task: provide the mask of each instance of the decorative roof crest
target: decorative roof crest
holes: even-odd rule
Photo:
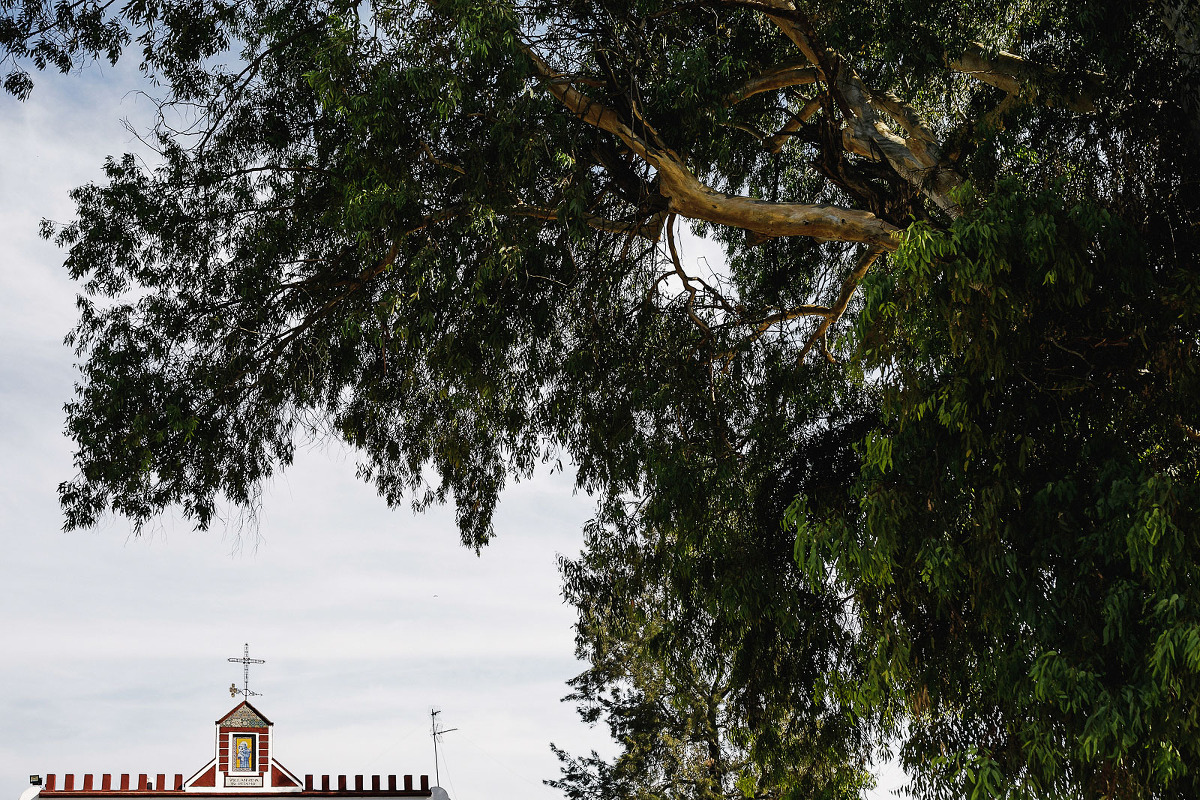
[[[220,727],[245,728],[266,728],[272,724],[248,702],[244,701],[217,723]]]

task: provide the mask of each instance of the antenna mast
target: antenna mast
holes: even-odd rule
[[[431,733],[433,741],[435,760],[435,781],[436,785],[440,786],[440,778],[438,748],[439,739],[442,734],[458,730],[457,728],[443,729],[439,729],[436,718],[441,711],[435,708],[431,708]]]

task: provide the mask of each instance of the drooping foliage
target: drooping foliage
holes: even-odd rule
[[[139,525],[172,506],[206,528],[222,503],[246,507],[306,434],[339,436],[360,454],[359,472],[391,504],[454,501],[465,544],[484,545],[503,485],[563,459],[600,504],[584,555],[563,565],[587,670],[573,685],[587,719],[606,719],[625,751],[613,764],[567,756],[560,786],[572,796],[845,797],[859,790],[874,749],[895,741],[921,797],[1189,797],[1200,793],[1200,583],[1196,518],[1200,416],[1196,392],[1200,13],[1190,3],[747,0],[736,2],[187,2],[126,5],[6,3],[0,37],[13,95],[29,95],[28,65],[65,67],[136,44],[162,91],[158,165],[113,157],[103,182],[76,190],[77,219],[47,226],[84,293],[72,341],[82,361],[78,395],[67,408],[79,474],[60,491],[69,528],[116,511]],[[698,266],[684,225],[725,247],[725,263]]]
[[[930,760],[916,787],[931,792],[942,782],[1003,788],[1007,776],[1020,772],[1029,796],[1175,796],[1150,788],[1174,785],[1186,797],[1200,759],[1195,732],[1200,635],[1193,612],[1195,597],[1196,432],[1184,421],[1197,412],[1195,364],[1185,308],[1195,277],[1180,269],[1155,270],[1142,238],[1109,213],[1082,203],[1062,180],[1033,191],[1005,180],[984,210],[939,232],[915,227],[889,281],[872,280],[860,324],[866,361],[883,375],[884,424],[863,441],[864,467],[854,491],[860,505],[855,514],[811,513],[801,496],[788,513],[799,528],[795,557],[813,581],[856,596],[866,637],[882,645],[865,666],[868,677],[848,691],[869,708],[879,694],[902,691],[915,712],[908,722],[907,757],[918,760],[949,740],[956,745]]]
[[[815,427],[781,424],[801,438],[768,438],[755,442],[738,471],[698,468],[694,456],[676,466],[692,483],[699,502],[689,507],[657,498],[611,505],[587,527],[585,551],[578,560],[562,560],[566,598],[579,610],[578,655],[591,666],[571,682],[584,722],[604,721],[623,749],[613,763],[595,756],[577,759],[560,752],[565,775],[553,784],[575,800],[615,797],[646,798],[788,797],[857,798],[870,783],[872,746],[885,725],[859,717],[856,708],[832,692],[815,690],[837,674],[842,680],[862,680],[860,642],[851,633],[852,615],[843,597],[809,586],[792,558],[793,535],[779,524],[779,508],[800,491],[823,497],[823,486],[845,484],[857,472],[851,444],[871,426],[862,396],[808,398],[833,412],[829,421]],[[648,456],[666,467],[678,453]]]

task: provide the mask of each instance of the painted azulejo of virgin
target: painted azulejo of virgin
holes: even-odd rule
[[[235,735],[232,742],[233,748],[232,771],[245,772],[255,771],[255,737],[251,735]]]

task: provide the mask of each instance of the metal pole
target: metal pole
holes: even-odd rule
[[[431,707],[431,732],[433,740],[435,759],[435,784],[440,786],[440,771],[439,766],[438,743],[441,734],[458,730],[457,728],[445,729],[439,729],[437,726],[436,717],[441,711]]]
[[[436,715],[441,712],[431,709],[431,729],[433,740],[435,759],[435,785],[440,786],[440,775],[438,759],[438,735],[436,723]]]

